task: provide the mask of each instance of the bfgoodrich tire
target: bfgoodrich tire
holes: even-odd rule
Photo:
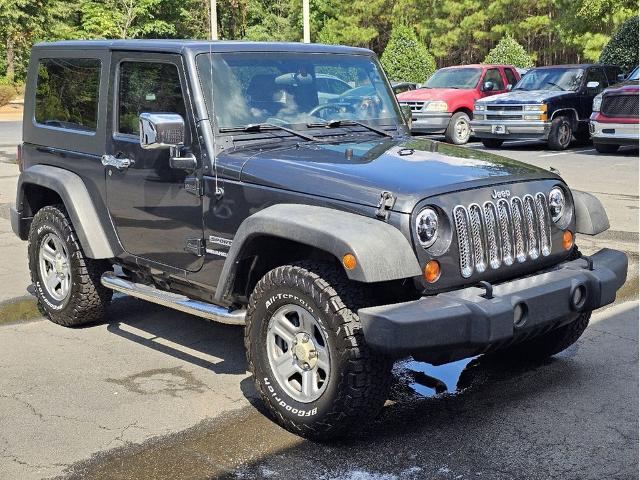
[[[29,232],[28,254],[31,279],[35,289],[41,311],[55,323],[68,327],[72,327],[100,320],[111,299],[112,291],[102,286],[100,282],[100,276],[112,266],[106,261],[87,258],[79,243],[72,224],[63,206],[46,206],[39,210],[34,217]]]
[[[303,262],[296,264],[279,267],[267,273],[257,284],[250,298],[245,331],[245,344],[249,368],[253,375],[256,387],[272,415],[280,425],[294,433],[308,438],[323,439],[337,436],[377,415],[386,400],[390,382],[392,361],[372,353],[366,345],[357,314],[357,308],[366,304],[361,290],[350,283],[344,273],[333,265],[315,262]]]
[[[547,358],[563,351],[576,342],[583,333],[587,327],[591,316],[591,312],[586,312],[579,315],[577,319],[568,324],[558,328],[539,336],[514,345],[506,349],[497,352],[499,356],[505,356],[521,360],[538,360]]]

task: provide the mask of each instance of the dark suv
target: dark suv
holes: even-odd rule
[[[595,64],[584,64],[580,65],[562,65],[536,68],[528,71],[510,92],[478,100],[475,105],[471,126],[475,134],[487,148],[499,148],[505,140],[526,139],[545,140],[551,149],[562,150],[567,148],[574,137],[583,140],[589,140],[589,122],[594,97],[611,84],[616,82],[617,77],[621,70],[615,66]]]
[[[300,435],[317,438],[339,434],[374,416],[387,399],[393,359],[408,356],[438,364],[499,349],[507,356],[546,357],[567,348],[584,332],[592,310],[612,302],[626,277],[627,259],[623,253],[607,249],[583,259],[573,242],[575,233],[596,234],[609,227],[601,204],[589,194],[573,191],[554,173],[489,154],[426,140],[412,139],[389,84],[374,54],[368,50],[324,45],[193,41],[97,41],[39,44],[33,50],[28,75],[16,205],[11,214],[14,232],[29,243],[28,253],[32,279],[40,305],[53,322],[71,327],[97,321],[104,316],[114,290],[216,321],[244,326],[247,361],[258,391],[279,423]],[[330,75],[353,85],[350,95],[322,102],[317,79]]]

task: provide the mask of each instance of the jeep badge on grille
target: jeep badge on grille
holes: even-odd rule
[[[511,192],[507,189],[503,190],[498,190],[494,189],[492,192],[492,195],[491,195],[493,199],[508,198],[511,196]]]

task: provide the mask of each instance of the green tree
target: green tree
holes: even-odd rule
[[[534,66],[534,62],[530,55],[525,50],[511,35],[506,34],[500,41],[487,55],[482,63],[493,64],[508,64],[523,68],[529,68]]]
[[[621,66],[625,71],[629,71],[638,65],[639,31],[639,16],[634,16],[626,21],[618,30],[604,49],[600,58],[600,62],[612,64]]]
[[[389,77],[394,80],[410,81],[420,83],[425,82],[428,77],[434,72],[436,67],[434,59],[428,51],[424,44],[419,41],[412,28],[404,25],[398,25],[393,28],[389,42],[382,56],[381,61]]]

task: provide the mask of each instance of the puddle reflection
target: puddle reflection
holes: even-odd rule
[[[428,397],[446,393],[453,394],[467,387],[466,383],[461,380],[463,372],[470,366],[470,364],[480,357],[477,356],[437,366],[432,365],[427,363],[410,360],[403,362],[396,367],[405,371],[401,374],[407,378],[408,386],[416,393],[421,396]]]

